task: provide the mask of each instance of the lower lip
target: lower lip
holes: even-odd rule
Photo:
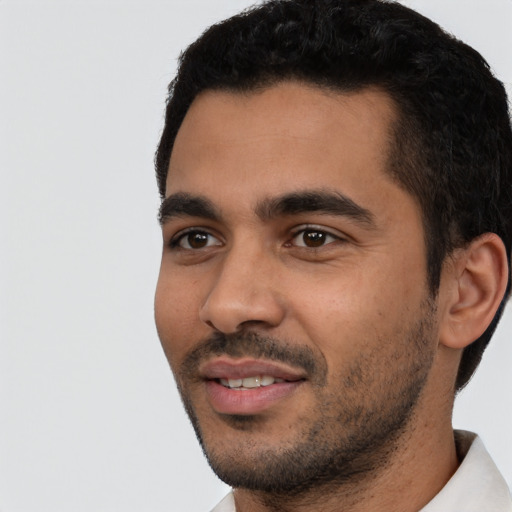
[[[292,395],[304,381],[286,382],[282,382],[250,389],[242,390],[231,389],[214,380],[210,380],[206,382],[206,390],[210,401],[215,411],[221,414],[244,415],[251,415],[260,413],[270,408],[277,402]]]

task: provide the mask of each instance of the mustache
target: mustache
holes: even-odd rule
[[[310,347],[299,345],[291,345],[270,336],[254,332],[245,332],[225,334],[216,332],[202,342],[189,352],[182,363],[180,370],[181,375],[186,375],[190,376],[197,375],[199,366],[203,362],[211,358],[225,355],[233,358],[250,357],[257,359],[266,359],[284,363],[296,368],[304,370],[308,376],[316,376],[317,380],[325,381],[327,370],[325,359],[320,355],[316,355]]]

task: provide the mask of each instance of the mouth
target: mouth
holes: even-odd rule
[[[271,408],[279,402],[292,396],[306,380],[305,373],[281,363],[259,360],[219,358],[205,363],[199,371],[205,384],[207,398],[214,410],[221,414],[250,415],[261,413]]]
[[[282,363],[264,360],[243,358],[237,359],[232,359],[228,357],[219,357],[209,361],[200,367],[200,376],[205,380],[213,380],[230,389],[245,390],[269,386],[285,382],[294,382],[306,379],[305,372]]]
[[[227,379],[223,378],[217,379],[219,383],[226,387],[230,389],[242,391],[256,388],[269,386],[273,384],[278,383],[285,382],[285,380],[277,377],[275,378],[269,375],[261,375],[257,376],[253,376],[244,378],[231,379]]]

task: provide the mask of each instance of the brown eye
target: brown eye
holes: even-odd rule
[[[193,249],[199,249],[207,246],[208,242],[208,235],[204,233],[189,233],[185,238],[187,242],[189,247]]]
[[[189,250],[197,250],[212,246],[217,246],[222,244],[217,238],[210,234],[206,232],[202,231],[190,231],[183,234],[173,241],[171,242],[171,246]]]
[[[307,230],[302,234],[302,238],[305,246],[310,247],[317,247],[322,246],[325,242],[327,237],[326,233],[317,231],[313,231]]]
[[[325,231],[318,229],[311,228],[307,229],[304,229],[297,233],[294,237],[292,241],[293,245],[301,247],[312,248],[318,248],[336,241],[340,239],[339,238]]]

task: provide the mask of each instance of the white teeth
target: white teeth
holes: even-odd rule
[[[237,388],[242,386],[243,379],[228,379],[228,383],[229,387],[233,388]]]
[[[275,383],[284,382],[284,380],[279,378],[275,378],[271,376],[266,375],[260,376],[247,377],[243,379],[225,379],[223,378],[219,379],[221,384],[232,389],[236,389],[240,390],[256,388],[262,386],[268,386]]]
[[[249,377],[243,379],[243,384],[242,382],[243,387],[247,388],[251,388],[260,387],[260,383],[261,379],[258,377]]]
[[[270,376],[263,376],[261,379],[261,386],[267,386],[272,384],[278,380]]]

